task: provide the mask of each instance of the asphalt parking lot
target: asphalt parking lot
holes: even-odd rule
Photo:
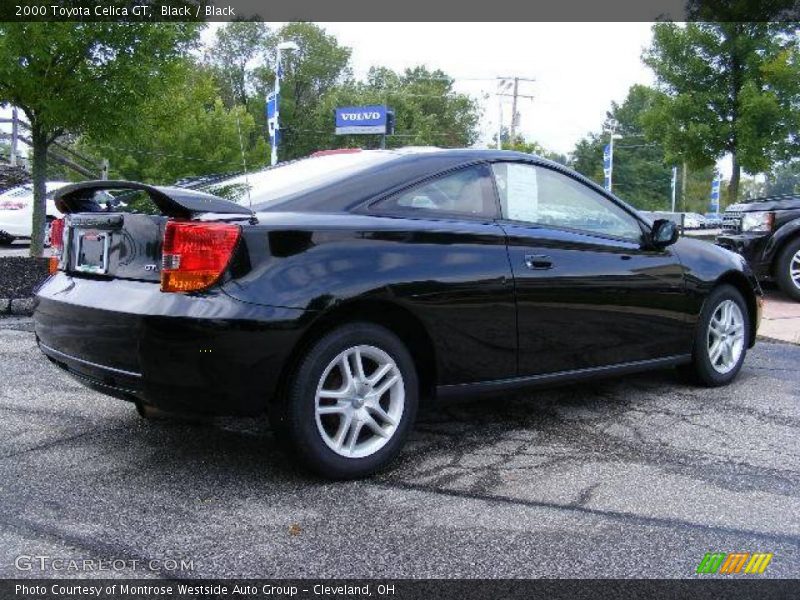
[[[18,256],[27,257],[29,254],[30,245],[28,241],[19,240],[7,245],[0,245],[0,257],[9,256]]]
[[[45,360],[36,349],[29,319],[0,319],[0,577],[72,576],[76,573],[18,569],[20,556],[129,561],[115,575],[141,577],[195,576],[202,577],[692,577],[705,552],[758,551],[775,553],[764,577],[795,577],[800,570],[800,394],[800,346],[762,341],[749,356],[738,381],[732,387],[710,390],[687,386],[671,371],[487,400],[455,403],[423,410],[410,444],[394,468],[366,481],[330,484],[297,472],[277,449],[271,433],[260,419],[220,419],[205,423],[141,421],[132,406],[87,390]],[[191,561],[191,570],[143,569],[139,565],[154,559],[163,566],[169,559]]]

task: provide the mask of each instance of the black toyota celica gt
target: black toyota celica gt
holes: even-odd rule
[[[370,474],[395,459],[411,429],[420,401],[441,396],[502,391],[677,366],[705,386],[725,385],[735,378],[755,338],[761,310],[761,290],[742,257],[709,243],[679,237],[674,223],[662,219],[650,223],[624,202],[566,167],[523,153],[485,150],[418,149],[328,152],[206,185],[205,191],[118,181],[83,182],[60,189],[55,200],[66,217],[54,226],[57,269],[38,291],[34,328],[40,349],[52,361],[94,390],[134,402],[143,416],[159,411],[268,416],[278,438],[303,465],[328,478],[353,478]],[[95,198],[106,190],[129,200],[104,207]]]

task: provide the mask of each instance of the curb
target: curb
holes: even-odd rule
[[[31,316],[33,313],[35,301],[34,297],[29,297],[25,298],[16,298],[12,299],[4,298],[0,298],[0,316],[6,315],[23,316]]]
[[[757,340],[763,342],[768,343],[779,344],[800,345],[800,341],[794,341],[768,336],[761,335],[757,335]]]

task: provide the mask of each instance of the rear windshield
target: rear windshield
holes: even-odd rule
[[[391,160],[394,156],[392,152],[367,151],[365,152],[334,154],[302,159],[260,171],[234,177],[208,185],[200,186],[202,190],[217,196],[245,205],[252,205],[254,209],[261,209],[276,204],[282,199],[319,186],[346,178],[355,173]]]

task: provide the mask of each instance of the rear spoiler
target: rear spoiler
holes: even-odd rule
[[[54,201],[58,210],[66,214],[80,212],[99,212],[104,210],[94,198],[97,191],[132,190],[146,192],[164,216],[186,219],[205,213],[253,215],[250,209],[220,197],[194,190],[176,187],[151,186],[146,184],[128,181],[97,180],[70,184],[59,189],[54,196]]]

